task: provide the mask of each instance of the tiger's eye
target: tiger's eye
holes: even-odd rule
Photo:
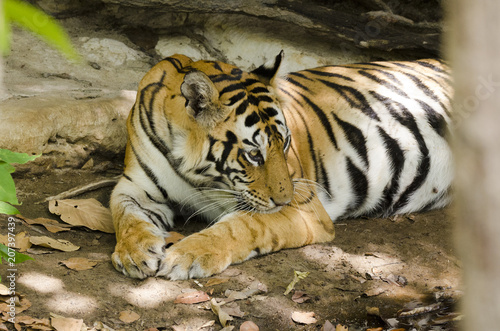
[[[250,162],[256,163],[260,165],[263,164],[263,157],[261,153],[258,149],[254,149],[250,151],[246,152],[247,158]]]

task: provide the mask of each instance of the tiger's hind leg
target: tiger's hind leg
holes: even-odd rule
[[[166,246],[165,238],[169,236],[165,229],[172,226],[174,214],[166,204],[155,201],[143,190],[124,176],[116,186],[111,197],[110,205],[116,232],[117,243],[112,258],[112,263],[117,270],[130,277],[142,279],[155,275],[161,267],[161,262],[165,257]]]

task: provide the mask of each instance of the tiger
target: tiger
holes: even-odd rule
[[[450,187],[453,177],[452,154],[447,139],[451,126],[452,79],[449,67],[442,60],[386,61],[326,66],[278,75],[284,56],[283,52],[252,71],[245,71],[233,65],[217,61],[194,61],[186,56],[177,54],[159,61],[140,81],[136,100],[127,120],[128,139],[124,171],[111,195],[110,204],[117,240],[112,259],[113,266],[126,276],[141,279],[158,275],[173,280],[207,277],[222,272],[230,265],[279,250],[332,241],[335,237],[334,222],[343,219],[361,217],[385,217],[445,207],[451,199]],[[179,209],[186,210],[209,221],[209,226],[173,244],[165,244]]]

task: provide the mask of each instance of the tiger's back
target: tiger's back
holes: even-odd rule
[[[320,184],[325,190],[319,191],[321,201],[333,221],[345,217],[370,216],[386,216],[399,213],[406,213],[443,207],[449,202],[449,190],[453,174],[451,151],[446,140],[450,119],[452,91],[449,70],[445,64],[436,60],[422,60],[409,62],[379,62],[341,66],[328,66],[288,74],[279,84],[279,92],[284,103],[284,113],[294,141],[293,147],[300,150],[296,153],[311,159],[312,163],[307,172],[307,178]]]

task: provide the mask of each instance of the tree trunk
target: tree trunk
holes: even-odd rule
[[[466,314],[463,330],[498,330],[500,326],[500,113],[500,62],[498,58],[500,54],[500,1],[480,1],[458,0],[449,3],[450,16],[449,41],[450,58],[454,69],[456,85],[455,112],[456,135],[454,140],[457,171],[456,187],[457,191],[457,242],[463,259],[465,294],[463,308]]]

